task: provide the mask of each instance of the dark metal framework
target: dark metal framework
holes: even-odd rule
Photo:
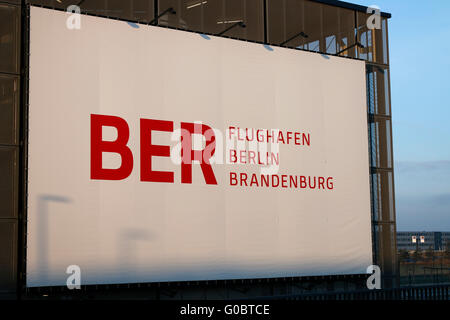
[[[377,290],[365,290],[346,292],[347,291],[329,293],[289,295],[274,297],[274,299],[286,300],[315,301],[331,301],[338,300],[342,301],[361,300],[383,300],[412,301],[450,301],[450,285],[446,284],[441,285],[405,287],[399,288],[392,288]]]
[[[364,7],[339,1],[323,0],[298,0],[303,12],[308,12],[306,6],[314,3],[320,7],[320,36],[318,50],[312,50],[323,55],[336,55],[344,53],[344,58],[365,60],[367,77],[367,101],[371,179],[372,228],[374,263],[380,265],[383,273],[384,287],[395,287],[398,282],[398,268],[396,255],[395,222],[395,209],[393,181],[392,128],[391,122],[387,22],[391,14],[381,13],[383,25],[382,30],[370,30],[365,27],[365,21],[368,16]],[[15,276],[8,282],[5,291],[2,287],[4,280],[0,277],[0,293],[14,292],[19,296],[29,297],[34,294],[51,293],[65,294],[67,290],[62,287],[27,289],[25,285],[26,265],[27,203],[28,95],[29,29],[29,5],[35,5],[63,11],[70,1],[57,2],[52,0],[16,0],[4,1],[0,0],[0,11],[2,5],[16,8],[20,13],[20,48],[18,52],[20,59],[19,68],[12,72],[0,69],[0,76],[4,75],[19,78],[20,84],[20,102],[17,111],[18,125],[14,127],[19,138],[16,142],[4,144],[0,135],[0,151],[6,147],[13,147],[15,165],[11,176],[16,175],[15,196],[10,201],[16,201],[16,212],[4,215],[0,211],[0,228],[7,223],[12,223],[13,231],[7,240],[0,238],[0,247],[12,250],[11,267]],[[260,290],[252,295],[261,297],[261,292],[272,295],[303,292],[321,287],[329,289],[356,289],[364,287],[366,275],[343,276],[296,277],[265,279],[252,279],[159,283],[116,285],[84,286],[81,292],[90,293],[105,290],[139,289],[146,288],[146,292],[154,292],[154,298],[161,298],[161,293],[167,297],[179,297],[178,291],[187,292],[192,289],[197,292],[206,292],[212,289],[227,292],[225,298],[236,297],[236,293],[248,296],[253,287]],[[323,19],[324,11],[332,7],[341,8],[354,21],[350,35],[354,32],[354,41],[363,45],[355,47],[348,37],[343,49],[339,50],[338,39],[341,29],[335,32],[335,52],[330,52]],[[261,2],[263,36],[261,41],[244,37],[222,35],[225,37],[273,46],[277,46],[272,22],[277,21],[271,14],[274,2],[267,0],[257,0]],[[166,11],[169,4],[163,6],[162,3],[182,1],[186,0],[148,0],[153,7],[152,14],[146,19],[131,19],[119,13],[112,17],[105,11],[81,12],[85,14],[106,17],[123,21],[147,24]],[[286,0],[281,0],[278,4],[284,8],[284,18],[279,22],[284,24],[284,42],[290,38],[287,33],[300,32],[286,25],[286,11],[292,10],[286,6]],[[289,47],[296,50],[311,51],[308,37],[300,37],[302,42],[293,41]],[[168,21],[163,27],[212,35],[217,34],[204,31],[192,30],[173,25]],[[97,0],[104,4],[112,0]],[[4,163],[0,161],[0,171],[4,167]],[[133,0],[131,6],[140,0]]]

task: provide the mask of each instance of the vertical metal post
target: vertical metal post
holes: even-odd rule
[[[29,55],[29,47],[30,9],[28,0],[22,0],[21,5],[21,41],[20,68],[21,72],[20,117],[20,149],[19,164],[20,168],[19,181],[19,230],[18,275],[18,298],[21,299],[26,287],[26,254],[27,232],[27,187],[28,135],[28,105]]]

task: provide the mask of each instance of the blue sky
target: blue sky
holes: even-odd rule
[[[449,123],[450,117],[450,1],[445,0],[420,1],[416,0],[356,0],[351,2],[364,5],[377,5],[383,11],[389,12],[393,15],[389,22],[390,67],[391,77],[392,107],[395,171],[395,182],[397,217],[397,230],[402,231],[409,230],[450,231],[450,127]]]

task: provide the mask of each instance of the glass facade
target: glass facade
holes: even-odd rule
[[[15,291],[17,287],[18,272],[19,214],[19,162],[20,142],[19,137],[20,71],[21,9],[16,0],[3,3],[0,0],[0,178],[0,287],[0,295]]]
[[[338,2],[332,5],[310,0],[93,0],[83,0],[80,5],[82,13],[143,23],[149,23],[159,16],[157,24],[162,27],[167,27],[209,34],[218,34],[237,22],[244,22],[246,28],[236,27],[224,32],[223,36],[252,41],[329,54],[338,54],[344,57],[366,60],[367,107],[368,117],[370,167],[373,232],[374,262],[381,267],[385,281],[385,287],[393,285],[398,266],[396,257],[394,184],[393,175],[392,130],[390,96],[388,30],[388,15],[383,14],[380,29],[368,29],[366,21],[370,16],[356,7]],[[25,150],[20,145],[21,126],[20,121],[25,105],[20,106],[20,85],[25,81],[20,65],[21,53],[21,26],[27,25],[24,17],[21,23],[21,8],[25,3],[63,10],[75,2],[67,0],[0,0],[0,156],[0,171],[13,178],[0,181],[0,190],[12,190],[12,195],[1,191],[2,203],[11,202],[3,208],[11,208],[0,212],[0,228],[10,228],[4,234],[12,235],[8,239],[0,238],[0,259],[12,258],[2,256],[3,252],[10,252],[12,247],[17,248],[18,217],[24,216],[24,212],[20,213],[19,178],[19,152],[23,163]],[[177,14],[163,14],[169,8],[173,8]],[[363,46],[355,46],[358,41]],[[9,267],[17,268],[15,263]],[[4,200],[5,193],[9,198]]]
[[[245,22],[246,28],[234,28],[227,32],[225,36],[242,39],[257,41],[264,41],[264,36],[263,5],[262,1],[246,0],[182,0],[159,0],[157,5],[159,14],[172,7],[176,10],[176,14],[163,15],[160,20],[160,25],[210,34],[217,34],[224,30],[228,27],[237,22]]]

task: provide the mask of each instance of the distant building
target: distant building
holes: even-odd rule
[[[397,249],[410,251],[417,250],[427,250],[432,249],[438,251],[445,250],[447,244],[450,246],[450,232],[419,232],[415,231],[413,232],[397,232]]]

